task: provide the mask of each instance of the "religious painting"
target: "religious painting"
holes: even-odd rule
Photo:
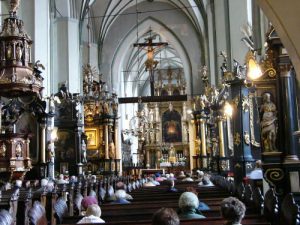
[[[66,172],[67,170],[68,172],[68,163],[60,163],[60,174],[65,174]]]
[[[39,147],[39,141],[38,143],[39,137],[39,124],[33,114],[29,112],[24,112],[21,116],[16,123],[17,130],[16,131],[17,133],[28,134],[29,134],[30,138],[29,149],[30,147],[30,159],[31,157],[33,163],[37,163],[38,159]]]
[[[85,128],[85,133],[87,137],[87,149],[90,150],[96,150],[98,146],[98,130],[95,128],[87,128],[86,130]]]
[[[180,113],[175,110],[167,110],[162,116],[162,129],[163,141],[168,143],[175,142],[182,142],[182,132],[181,117]]]
[[[55,143],[55,154],[58,161],[63,161],[75,159],[76,155],[75,148],[75,135],[73,131],[72,130],[64,129],[58,129],[57,136],[58,137],[56,142]]]

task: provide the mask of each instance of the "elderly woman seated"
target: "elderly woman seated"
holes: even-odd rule
[[[180,196],[179,201],[179,214],[178,214],[181,219],[188,219],[205,218],[198,209],[199,205],[199,201],[197,196],[194,193],[190,192],[185,192]]]
[[[66,184],[69,182],[64,179],[64,175],[62,174],[60,174],[58,179],[56,181],[57,184]]]
[[[148,187],[157,186],[156,182],[158,183],[160,182],[155,181],[152,177],[149,177],[148,180],[149,181],[143,184],[144,187]]]
[[[202,180],[202,181],[198,183],[198,186],[214,186],[214,185],[210,180],[210,178],[206,175],[205,175]]]
[[[187,173],[186,176],[182,181],[187,182],[192,182],[195,181],[191,178],[191,174],[189,173]]]
[[[204,172],[199,170],[196,171],[196,177],[198,177],[194,180],[200,182],[201,182],[204,176]]]
[[[167,192],[178,192],[178,191],[175,187],[175,181],[173,180],[168,180],[168,187]]]
[[[206,203],[202,202],[198,199],[199,200],[199,204],[198,209],[200,211],[205,211],[210,210],[210,208]],[[195,194],[197,197],[198,195],[198,194],[197,190],[193,187],[187,187],[186,190],[187,192],[191,192]]]
[[[126,192],[124,190],[120,189],[121,190],[117,190],[115,193],[115,196],[116,200],[111,202],[111,204],[129,204],[131,203],[127,200],[126,199]]]
[[[241,201],[234,197],[227,197],[229,198],[225,198],[221,203],[221,213],[223,217],[227,222],[226,221],[226,225],[240,225],[243,218],[245,214],[246,209],[245,205]]]
[[[99,206],[97,204],[96,204],[89,205],[86,212],[86,216],[81,219],[81,220],[77,222],[77,224],[90,223],[105,223],[105,221],[104,220],[100,218],[101,214],[101,210]]]
[[[126,191],[126,187],[124,183],[120,181],[116,183],[116,190],[122,190]],[[126,193],[126,195],[125,199],[128,200],[133,200],[133,198],[130,194]],[[112,197],[112,200],[116,200],[115,193]]]

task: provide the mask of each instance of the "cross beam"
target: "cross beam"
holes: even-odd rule
[[[154,43],[152,42],[152,38],[150,38],[149,37],[148,42],[144,43],[134,43],[133,46],[136,47],[149,47],[153,46],[154,47],[166,46],[169,44],[166,42],[160,42]]]
[[[182,101],[187,101],[187,95],[177,95],[173,96],[150,96],[134,97],[130,97],[118,98],[119,105],[120,104],[133,103],[137,103],[141,102],[145,103],[152,102],[165,102]]]

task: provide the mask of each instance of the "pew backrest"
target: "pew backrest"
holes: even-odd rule
[[[290,193],[289,192],[284,198],[282,202],[280,216],[281,224],[290,225],[299,225],[300,223],[300,214],[299,207],[295,202],[292,194]]]
[[[28,212],[29,224],[32,225],[47,225],[47,221],[45,213],[45,209],[43,205],[38,201],[35,201],[32,207],[31,208]]]
[[[277,221],[278,223],[279,213],[279,207],[278,200],[277,196],[276,196],[273,188],[270,188],[266,193],[264,199],[264,216],[270,221],[275,223]]]
[[[63,217],[68,215],[68,209],[67,204],[64,198],[63,197],[59,197],[61,198],[58,198],[54,205],[54,207],[56,222],[57,224],[61,224],[63,220]]]

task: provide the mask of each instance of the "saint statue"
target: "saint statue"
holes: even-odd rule
[[[4,141],[0,147],[0,157],[5,157],[6,155],[6,149],[7,151],[5,143],[4,144]]]
[[[82,163],[87,163],[87,154],[86,150],[87,152],[86,145],[86,144],[84,140],[82,140],[82,146],[81,144],[82,153],[81,151],[82,157]]]
[[[111,159],[115,159],[115,147],[114,142],[110,142],[109,145],[109,158]]]
[[[16,146],[15,151],[17,159],[18,157],[22,157],[22,148],[20,143],[19,142]]]
[[[50,114],[55,113],[55,104],[54,100],[55,102],[54,96],[52,93],[51,96],[49,98],[49,113],[52,113]]]
[[[271,100],[271,94],[269,93],[264,93],[262,97],[263,99],[263,103],[262,103],[260,111],[262,115],[261,124],[261,138],[264,151],[269,152],[277,151],[276,144],[277,128],[276,106]]]
[[[48,154],[48,162],[54,163],[55,154],[54,147],[54,143],[49,141],[48,142],[47,148]]]
[[[174,163],[175,163],[176,159],[176,152],[175,148],[173,144],[172,143],[169,149],[169,162]]]

